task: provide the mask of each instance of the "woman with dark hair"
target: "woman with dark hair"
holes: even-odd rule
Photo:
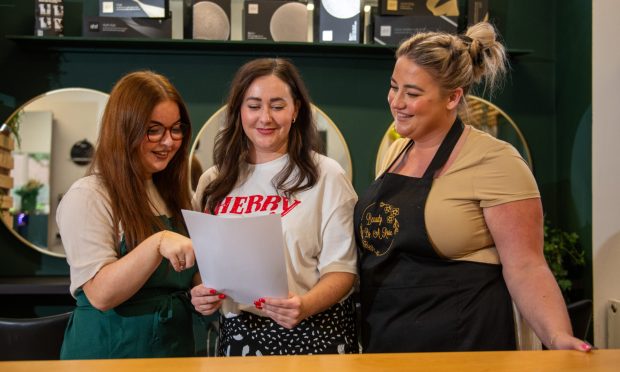
[[[471,26],[463,35],[433,32],[415,34],[399,46],[387,96],[397,132],[403,137],[392,145],[380,175],[355,207],[355,225],[360,257],[360,290],[362,313],[362,344],[364,352],[394,352],[508,350],[516,348],[512,300],[547,348],[589,351],[589,345],[573,337],[565,303],[543,256],[543,216],[539,191],[532,173],[517,151],[508,144],[462,123],[457,114],[472,86],[483,82],[490,93],[505,70],[506,55],[493,26],[485,22]],[[376,221],[384,221],[389,233],[378,236],[371,233],[377,228]]]
[[[219,355],[250,355],[352,353],[358,350],[354,319],[354,305],[349,297],[356,277],[356,257],[352,227],[352,213],[357,197],[344,171],[337,162],[317,153],[318,137],[309,96],[297,70],[290,62],[282,59],[258,59],[249,62],[240,68],[234,78],[228,98],[226,123],[216,138],[214,158],[215,165],[202,176],[192,203],[195,209],[211,214],[232,217],[278,213],[282,216],[289,289],[289,298],[260,298],[251,306],[234,303],[215,289],[199,285],[192,289],[192,302],[198,312],[208,316],[221,307]]]
[[[71,280],[70,291],[77,301],[77,306],[68,324],[61,353],[63,359],[122,358],[194,356],[191,307],[187,293],[198,276],[194,267],[195,260],[191,242],[185,235],[180,210],[192,207],[188,185],[188,144],[191,132],[189,115],[180,94],[164,76],[148,71],[129,73],[119,80],[112,90],[103,115],[96,151],[87,176],[75,182],[63,197],[56,217],[70,268]]]

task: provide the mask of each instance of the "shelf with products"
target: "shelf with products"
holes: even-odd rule
[[[373,44],[346,44],[291,42],[249,41],[219,41],[183,39],[110,38],[64,37],[46,37],[15,35],[7,35],[7,39],[14,41],[19,46],[31,49],[66,52],[106,53],[113,50],[118,51],[175,54],[187,54],[195,53],[251,55],[261,54],[272,55],[295,55],[318,56],[322,58],[337,57],[351,58],[355,57],[370,58],[393,58],[396,47]],[[532,53],[532,50],[520,49],[509,49],[508,53],[512,58]]]

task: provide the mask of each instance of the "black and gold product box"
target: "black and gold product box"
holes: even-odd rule
[[[314,0],[315,7],[313,25],[314,41],[323,42],[346,43],[361,43],[361,31],[363,23],[360,0]]]
[[[418,15],[441,16],[459,16],[458,5],[458,0],[379,0],[379,15]]]
[[[489,0],[467,0],[467,16],[466,25],[470,26],[479,22],[489,20],[489,8],[488,10]]]
[[[306,3],[297,1],[271,0],[245,0],[243,12],[243,30],[242,34],[244,40],[262,40],[283,41],[304,42],[308,40],[308,12]]]

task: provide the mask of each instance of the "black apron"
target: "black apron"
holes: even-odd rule
[[[433,351],[512,350],[516,349],[512,302],[503,278],[501,265],[452,260],[440,257],[429,241],[424,216],[425,205],[432,186],[434,174],[446,163],[463,130],[463,123],[457,118],[422,177],[416,178],[386,172],[375,181],[356,205],[355,214],[356,239],[359,251],[362,348],[364,352],[412,352]],[[408,151],[414,142],[410,142],[402,152]]]

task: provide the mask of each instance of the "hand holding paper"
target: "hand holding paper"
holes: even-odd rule
[[[198,212],[183,210],[183,214],[193,245],[199,270],[205,287],[214,288],[239,303],[250,304],[261,297],[287,298],[288,290],[281,222],[281,216],[276,214],[256,217],[232,218],[220,217]]]

